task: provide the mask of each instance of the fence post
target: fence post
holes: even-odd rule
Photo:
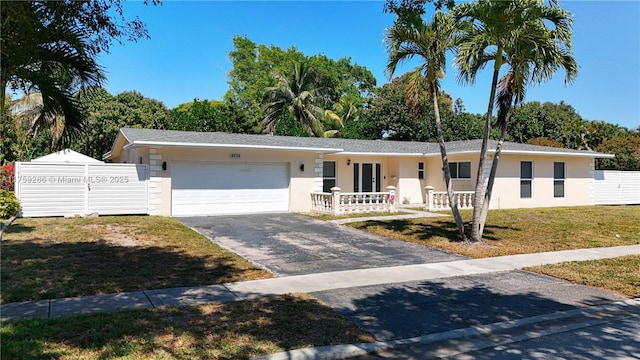
[[[391,185],[386,187],[390,195],[389,196],[389,203],[390,209],[389,207],[390,212],[397,212],[398,208],[396,198],[396,187]]]
[[[433,206],[434,198],[434,187],[432,186],[427,185],[426,187],[425,185],[426,197],[426,211],[430,211],[434,210],[434,204]]]
[[[341,188],[337,187],[332,187],[330,190],[332,194],[332,211],[334,216],[336,216],[340,215],[340,206],[341,208],[340,199],[340,194]]]

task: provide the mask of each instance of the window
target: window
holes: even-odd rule
[[[418,179],[424,179],[424,162],[419,162],[418,165]]]
[[[555,198],[559,198],[564,197],[565,173],[565,163],[561,162],[554,162],[554,182],[553,189]]]
[[[449,166],[452,179],[471,179],[471,162],[449,162]]]
[[[331,188],[336,186],[336,176],[335,161],[324,161],[323,164],[323,192],[327,193],[331,193]]]
[[[532,198],[532,181],[533,177],[532,168],[532,161],[521,161],[520,180],[520,198]]]

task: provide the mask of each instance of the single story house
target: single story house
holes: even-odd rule
[[[110,151],[104,155],[104,160],[120,163],[149,164],[149,213],[154,215],[181,216],[273,212],[309,212],[342,206],[372,202],[425,205],[432,209],[445,198],[441,196],[445,189],[439,145],[435,143],[295,137],[122,128],[119,132]],[[505,142],[495,182],[491,208],[518,208],[591,205],[595,158],[611,158],[609,154]],[[446,144],[455,191],[461,194],[470,194],[475,184],[481,140],[450,142]],[[491,142],[487,157],[492,158],[496,142]],[[340,193],[341,198],[331,198],[332,194]]]

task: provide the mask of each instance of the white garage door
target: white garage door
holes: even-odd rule
[[[171,168],[172,180],[172,216],[212,215],[275,212],[286,212],[289,208],[289,164],[239,163],[174,163]]]

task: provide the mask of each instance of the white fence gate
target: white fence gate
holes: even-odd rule
[[[626,171],[604,170],[597,170],[594,177],[593,198],[595,205],[623,205],[640,204],[640,171]]]
[[[20,216],[27,217],[84,215],[95,213],[102,215],[148,214],[148,170],[147,165],[126,164],[113,164],[101,163],[97,164],[65,163],[18,163],[15,168],[15,192],[21,204]]]

